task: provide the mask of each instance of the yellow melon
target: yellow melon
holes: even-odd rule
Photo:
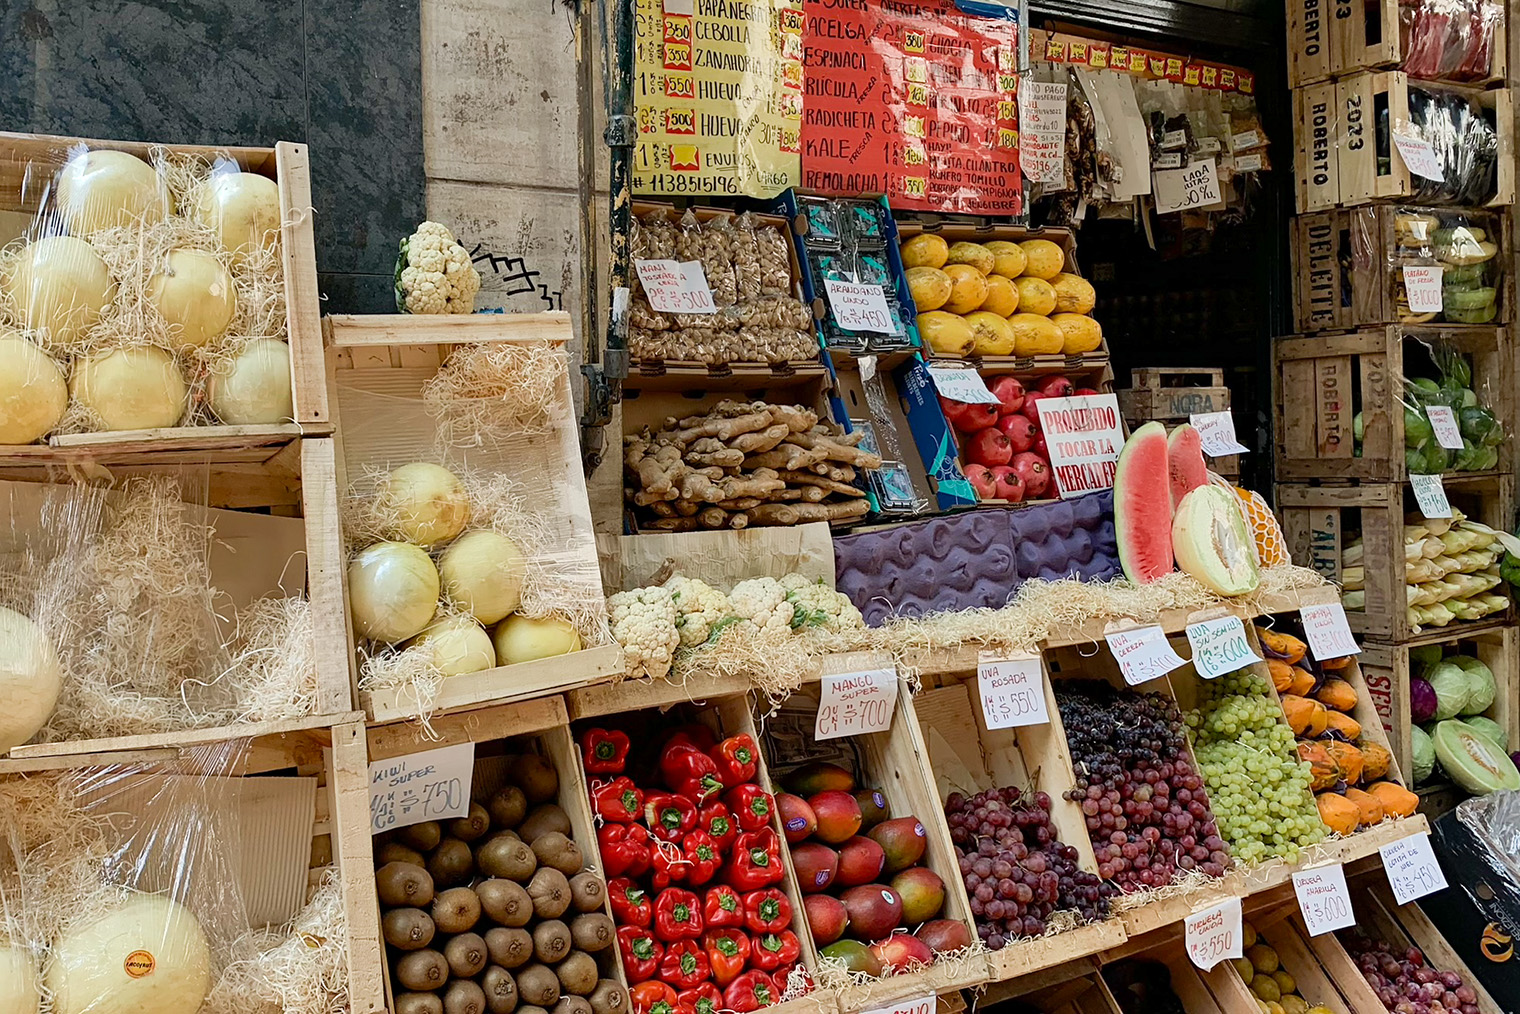
[[[1090,317],[1074,313],[1056,313],[1051,318],[1064,335],[1062,353],[1070,355],[1083,354],[1098,349],[1102,342],[1102,330],[1097,321]]]
[[[963,314],[974,311],[980,307],[988,295],[988,286],[986,276],[972,265],[966,264],[950,264],[943,270],[952,283],[952,290],[948,299],[942,305],[942,309],[950,313]]]
[[[1263,497],[1259,493],[1236,487],[1233,491],[1240,500],[1245,519],[1253,534],[1259,562],[1262,567],[1272,567],[1290,563],[1290,557],[1286,547],[1285,538],[1278,521]]]
[[[965,316],[965,321],[971,328],[973,336],[973,350],[976,354],[984,356],[1007,356],[1013,353],[1015,343],[1013,330],[1007,319],[993,312],[983,310]]]
[[[1042,315],[1048,315],[1056,309],[1056,292],[1049,282],[1037,277],[1026,275],[1013,280],[1019,292],[1019,309],[1027,313]]]
[[[1025,254],[1018,244],[1006,241],[993,241],[984,245],[993,253],[995,260],[993,273],[1011,279],[1015,278],[1024,273],[1027,259]]]
[[[942,268],[947,262],[949,247],[945,240],[936,234],[923,233],[903,243],[900,250],[902,260],[905,268],[920,267]]]
[[[948,264],[966,264],[974,267],[984,276],[991,273],[996,261],[994,254],[986,247],[978,243],[963,241],[954,243],[948,250]]]
[[[1095,304],[1095,290],[1091,284],[1079,276],[1062,271],[1051,283],[1056,295],[1056,312],[1087,314],[1091,312]]]
[[[1008,278],[997,274],[987,275],[988,294],[980,308],[1007,318],[1018,309],[1019,299],[1019,291]]]
[[[1057,354],[1062,351],[1064,336],[1060,328],[1047,317],[1033,313],[1019,312],[1008,319],[1014,335],[1014,354],[1023,357],[1028,356]]]
[[[923,340],[935,355],[962,357],[970,353],[974,346],[974,335],[971,327],[964,318],[952,313],[937,310],[917,314],[917,327]]]
[[[920,312],[930,311],[940,308],[950,298],[953,283],[947,274],[937,268],[925,266],[916,266],[906,270],[905,275],[916,309]]]
[[[1024,273],[1049,281],[1053,279],[1062,272],[1065,260],[1064,253],[1060,246],[1048,240],[1036,239],[1023,241],[1019,244],[1027,259]]]

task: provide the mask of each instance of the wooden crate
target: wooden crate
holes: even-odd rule
[[[1346,17],[1337,21],[1332,40],[1336,50],[1335,59],[1338,73],[1351,74],[1361,71],[1388,68],[1401,70],[1410,53],[1406,30],[1402,26],[1399,0],[1372,0],[1372,2],[1345,4]],[[1461,83],[1471,85],[1487,84],[1505,80],[1507,64],[1507,23],[1502,16],[1494,23],[1490,65],[1486,74],[1476,80]]]
[[[1404,409],[1406,397],[1405,380],[1412,375],[1438,375],[1425,350],[1437,344],[1457,352],[1469,363],[1479,403],[1489,408],[1507,431],[1513,426],[1513,354],[1506,329],[1478,326],[1388,325],[1351,334],[1279,339],[1273,343],[1276,467],[1278,480],[1308,479],[1402,481],[1406,476]],[[1501,458],[1493,472],[1509,472],[1513,466],[1509,439],[1499,447]],[[1357,414],[1362,416],[1364,431],[1359,455],[1352,425]]]
[[[1332,934],[1310,939],[1295,901],[1266,911],[1254,913],[1247,919],[1257,931],[1259,941],[1273,948],[1279,956],[1281,967],[1295,979],[1298,994],[1312,1006],[1323,1005],[1336,1014],[1358,1014],[1383,1009],[1358,969]],[[1223,994],[1252,996],[1244,979],[1228,960],[1202,975],[1218,997]]]
[[[147,161],[154,147],[210,159],[225,157],[234,160],[242,170],[274,178],[279,186],[282,215],[281,248],[291,365],[294,418],[289,424],[238,426],[212,425],[61,435],[44,444],[0,446],[0,464],[19,465],[86,460],[102,464],[209,460],[221,463],[261,463],[269,460],[297,438],[331,433],[321,352],[320,321],[307,146],[283,141],[270,148],[180,145],[0,132],[0,245],[23,236],[53,188],[46,181],[75,145],[128,152]]]
[[[1343,549],[1359,534],[1365,545],[1365,608],[1345,610],[1350,628],[1366,639],[1402,644],[1430,643],[1508,623],[1514,609],[1473,623],[1456,622],[1445,627],[1415,631],[1407,618],[1403,548],[1404,514],[1417,508],[1406,484],[1371,482],[1356,486],[1322,486],[1284,483],[1277,486],[1278,512],[1293,559],[1340,585]],[[1492,474],[1469,476],[1456,473],[1443,482],[1449,502],[1472,520],[1506,531],[1512,523],[1514,507],[1513,476]]]
[[[1158,961],[1167,967],[1172,990],[1186,1014],[1256,1014],[1260,1009],[1245,987],[1234,988],[1219,972],[1220,965],[1211,973],[1202,973],[1186,955],[1181,939],[1170,937],[1152,948],[1135,954],[1133,959]],[[1115,983],[1116,968],[1106,965],[1103,970],[1104,979],[1111,996],[1124,995],[1121,987]],[[1147,1006],[1128,1008],[1136,1010],[1154,1009]],[[1218,983],[1206,982],[1211,974]]]
[[[1039,982],[1041,976],[1031,975],[1004,983],[992,983],[982,997],[982,1006],[999,1003],[1008,996],[1017,996],[1024,1007],[1043,1014],[1121,1014],[1121,1009],[1108,986],[1099,974],[1082,969],[1072,977],[1046,985]],[[1067,964],[1080,969],[1082,962],[1076,959]]]
[[[1464,654],[1476,657],[1494,672],[1497,688],[1494,702],[1482,715],[1497,722],[1504,731],[1509,744],[1520,743],[1520,709],[1516,706],[1520,691],[1520,631],[1511,626],[1501,625],[1474,632],[1440,632],[1441,636],[1420,639],[1426,644],[1440,644],[1447,654]],[[1401,771],[1412,772],[1409,687],[1415,667],[1411,663],[1409,645],[1366,642],[1358,660],[1374,702],[1379,722],[1387,734],[1390,748]],[[1431,809],[1440,809],[1445,803],[1433,795],[1444,786],[1438,782],[1421,786],[1432,797]]]
[[[1384,125],[1389,124],[1396,128],[1409,122],[1409,79],[1401,70],[1349,75],[1335,83],[1342,117],[1338,158],[1341,206],[1352,206],[1376,200],[1405,199],[1416,193],[1417,187]],[[1498,209],[1513,203],[1515,194],[1512,102],[1507,87],[1495,90],[1455,89],[1472,99],[1491,116],[1498,138],[1495,195],[1483,204]],[[1453,86],[1442,85],[1443,90],[1453,90]],[[1395,0],[1383,0],[1396,6]],[[1424,87],[1419,81],[1413,87]],[[1305,139],[1299,141],[1301,150]]]
[[[1500,290],[1494,324],[1508,322],[1514,301],[1506,289],[1510,282],[1511,257],[1508,250],[1509,225],[1506,216],[1482,210],[1396,207],[1389,205],[1377,205],[1344,211],[1345,231],[1349,260],[1343,259],[1343,266],[1349,263],[1350,282],[1342,280],[1343,300],[1348,292],[1351,306],[1348,327],[1389,323],[1408,323],[1398,301],[1403,292],[1402,267],[1437,263],[1434,257],[1425,256],[1425,248],[1401,248],[1398,225],[1401,216],[1412,213],[1437,219],[1439,227],[1460,225],[1482,228],[1500,250],[1492,262],[1497,276],[1493,284]],[[1458,323],[1447,326],[1476,326]]]
[[[1295,157],[1295,208],[1300,213],[1314,212],[1335,208],[1341,200],[1339,135],[1342,110],[1335,82],[1324,80],[1293,89],[1294,121],[1299,125]],[[1329,0],[1305,0],[1305,6],[1327,6]]]
[[[1351,285],[1351,213],[1343,210],[1329,210],[1318,213],[1297,215],[1292,221],[1290,247],[1297,331],[1303,332],[1350,329],[1354,325]]]
[[[1335,42],[1335,33],[1341,11],[1350,5],[1344,0],[1301,0],[1288,6],[1287,14],[1288,28],[1287,46],[1289,86],[1297,89],[1315,82],[1326,81],[1340,70],[1337,64],[1338,51]]]
[[[1223,370],[1215,368],[1202,369],[1155,367],[1131,369],[1131,389],[1117,391],[1120,408],[1126,422],[1131,430],[1148,421],[1166,422],[1169,430],[1189,420],[1192,414],[1228,411],[1231,403],[1230,390],[1224,383]],[[1210,468],[1221,476],[1238,477],[1240,470],[1239,454],[1210,459]]]
[[[429,316],[391,315],[328,317],[326,325],[334,420],[346,415],[349,421],[337,440],[337,473],[344,493],[370,469],[387,470],[409,461],[435,461],[437,429],[425,412],[418,393],[456,344],[519,342],[564,348],[572,337],[568,313],[547,312],[532,314]],[[460,454],[470,467],[506,475],[521,483],[537,508],[554,516],[554,542],[549,548],[564,561],[559,570],[596,583],[599,570],[579,445],[576,415],[567,372],[560,373],[552,421],[547,430]],[[439,712],[494,701],[524,699],[609,678],[623,670],[621,651],[615,643],[588,644],[579,652],[447,678],[433,703]],[[358,690],[358,701],[373,721],[384,721],[416,715],[416,696],[404,689]]]

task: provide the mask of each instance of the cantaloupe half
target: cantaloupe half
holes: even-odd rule
[[[1238,499],[1230,491],[1205,483],[1183,496],[1176,509],[1171,528],[1171,543],[1178,567],[1215,593],[1224,596],[1236,596],[1250,593],[1259,586],[1260,575],[1254,541],[1246,525]]]

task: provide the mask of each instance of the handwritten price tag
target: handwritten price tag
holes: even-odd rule
[[[1153,175],[1153,193],[1157,213],[1162,214],[1216,205],[1221,202],[1220,186],[1217,174],[1216,160],[1212,158],[1194,162],[1180,169],[1156,171]]]
[[[474,761],[474,744],[466,743],[370,763],[369,773],[372,834],[428,821],[466,816],[469,810]]]
[[[1309,647],[1314,658],[1319,661],[1340,658],[1360,653],[1361,649],[1350,631],[1343,606],[1339,601],[1303,606],[1300,613]]]
[[[1185,945],[1189,957],[1198,968],[1209,970],[1223,960],[1243,957],[1243,939],[1241,902],[1239,898],[1231,898],[1221,903],[1188,915],[1185,919]]]
[[[672,260],[636,260],[635,266],[651,308],[657,312],[703,314],[715,314],[716,310],[701,263],[697,261],[679,262]]]
[[[1424,896],[1446,888],[1448,884],[1433,853],[1428,834],[1423,832],[1382,846],[1380,852],[1386,874],[1398,905],[1402,905]]]
[[[1203,452],[1211,457],[1218,457],[1249,452],[1249,448],[1242,445],[1237,438],[1232,413],[1228,411],[1190,414],[1190,423],[1199,434]]]
[[[1446,449],[1461,450],[1464,445],[1458,422],[1454,411],[1450,406],[1440,405],[1427,405],[1425,410],[1439,446]]]
[[[925,997],[901,1001],[895,1004],[874,1009],[864,1012],[864,1014],[935,1014],[937,1007],[937,997],[931,994]]]
[[[1241,621],[1237,616],[1230,615],[1213,619],[1202,620],[1187,626],[1186,633],[1193,655],[1192,662],[1195,669],[1202,678],[1211,679],[1233,672],[1260,660],[1250,647]]]
[[[1335,864],[1292,874],[1295,891],[1308,933],[1313,936],[1352,926],[1356,923],[1342,865]]]
[[[1445,269],[1441,266],[1419,265],[1409,266],[1405,265],[1402,269],[1406,297],[1411,311],[1418,314],[1442,312],[1443,308],[1442,280]]]
[[[822,677],[821,698],[816,721],[814,739],[819,741],[887,730],[891,725],[897,700],[898,680],[895,670],[882,669]]]
[[[824,283],[828,299],[836,324],[844,330],[892,334],[900,333],[887,304],[883,288],[879,285],[825,278]]]
[[[963,367],[944,367],[931,365],[928,372],[936,390],[940,395],[948,400],[971,404],[995,404],[999,401],[989,390],[985,382],[974,369]]]
[[[1394,144],[1410,173],[1435,182],[1444,182],[1444,171],[1432,145],[1426,140],[1395,131],[1393,137]]]
[[[1128,685],[1137,685],[1159,678],[1186,664],[1186,660],[1177,655],[1161,627],[1155,625],[1134,629],[1109,631],[1104,635]]]
[[[1049,723],[1049,719],[1044,688],[1044,675],[1039,655],[1024,655],[1014,658],[1001,658],[997,654],[984,652],[979,655],[978,676],[978,690],[987,729],[998,729]]]
[[[1410,473],[1408,478],[1420,510],[1424,517],[1435,519],[1452,518],[1452,512],[1440,475],[1427,475]]]

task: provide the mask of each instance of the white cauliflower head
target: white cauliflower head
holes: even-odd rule
[[[468,253],[457,241],[448,228],[440,223],[424,221],[412,235],[401,242],[396,275],[396,292],[399,311],[417,314],[468,314],[474,311],[474,299],[481,286],[481,278],[471,262]]]
[[[832,588],[821,579],[811,579],[793,572],[779,580],[787,592],[787,599],[794,606],[793,629],[814,627],[833,632],[864,628],[863,616],[848,597]]]
[[[787,599],[787,590],[776,578],[752,578],[739,583],[731,591],[729,597],[734,616],[753,624],[764,636],[784,639],[791,634],[795,608]]]
[[[677,613],[675,602],[668,588],[654,586],[613,594],[608,600],[612,634],[623,647],[628,676],[664,677],[669,674],[675,650],[680,642],[676,625]]]
[[[677,574],[666,580],[663,586],[671,592],[677,613],[676,623],[682,647],[693,647],[706,641],[716,625],[732,612],[728,597],[722,592],[700,580]]]

